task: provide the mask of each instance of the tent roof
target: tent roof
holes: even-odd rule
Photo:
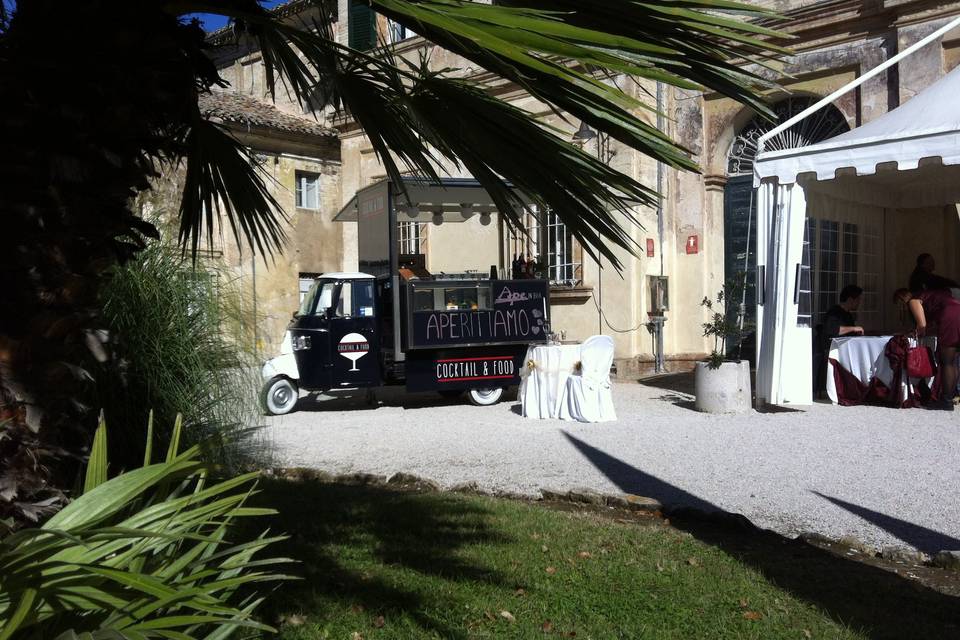
[[[894,162],[899,170],[917,169],[923,159],[936,158],[935,164],[950,165],[960,164],[960,111],[957,107],[957,99],[960,94],[960,68],[957,68],[897,108],[860,127],[817,144],[805,147],[759,153],[755,165],[755,184],[766,178],[776,177],[781,184],[795,183],[799,174],[814,173],[819,181],[835,179],[838,170],[850,169],[857,175],[870,175],[877,172],[877,166]]]

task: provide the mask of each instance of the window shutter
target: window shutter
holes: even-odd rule
[[[348,31],[348,43],[351,48],[363,51],[373,48],[376,43],[376,14],[366,0],[350,0]]]

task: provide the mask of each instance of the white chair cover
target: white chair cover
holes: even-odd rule
[[[528,348],[521,374],[521,382],[518,394],[521,403],[522,415],[529,418],[544,419],[562,417],[565,402],[566,382],[580,359],[580,345],[534,345]]]
[[[581,346],[581,370],[579,374],[570,376],[567,382],[566,401],[561,417],[567,419],[572,419],[582,422],[603,422],[616,420],[609,375],[614,356],[614,344],[611,336],[591,336]]]

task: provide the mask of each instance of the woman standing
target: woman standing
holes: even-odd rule
[[[926,333],[928,324],[935,324],[937,328],[937,355],[940,368],[940,379],[939,400],[929,408],[953,410],[953,399],[956,394],[957,374],[956,358],[960,341],[960,301],[956,300],[948,289],[935,289],[912,293],[907,289],[898,289],[894,294],[894,301],[906,306],[909,310],[915,322],[917,339],[921,339]]]

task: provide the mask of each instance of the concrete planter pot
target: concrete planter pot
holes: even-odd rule
[[[695,372],[695,407],[698,411],[716,414],[733,414],[749,411],[752,407],[750,369],[748,360],[739,362],[723,362],[718,369],[710,369],[707,362],[697,362]]]

